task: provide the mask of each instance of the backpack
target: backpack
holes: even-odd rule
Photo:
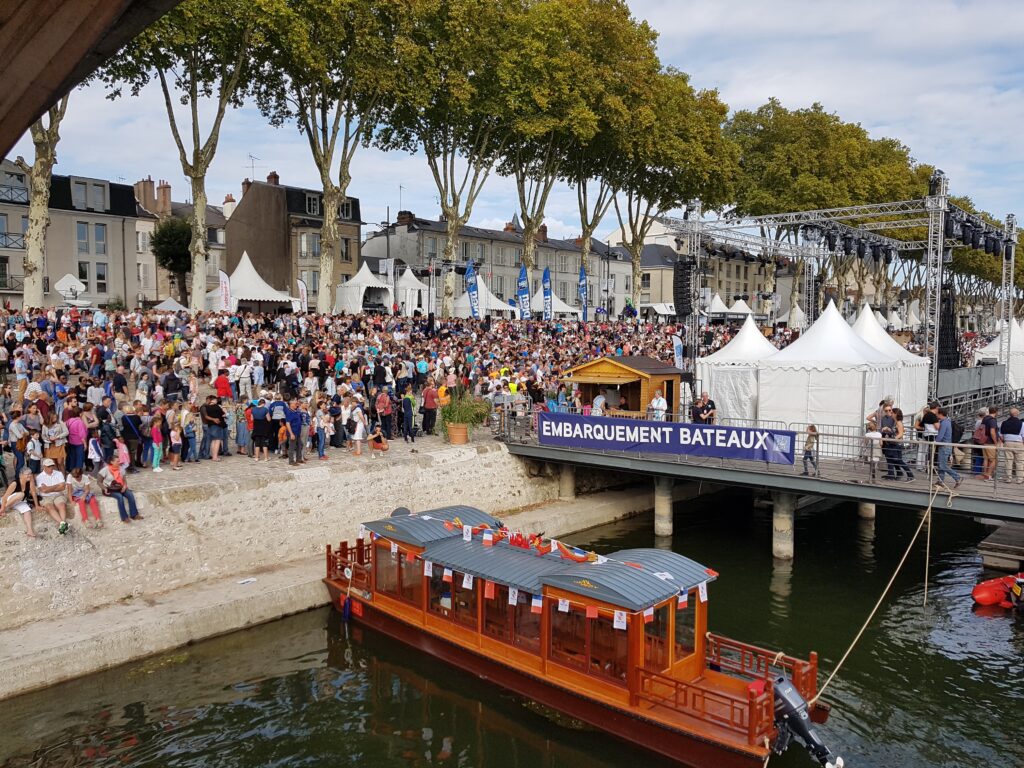
[[[982,423],[973,431],[973,438],[975,442],[980,445],[984,445],[988,443],[987,427]]]
[[[961,442],[964,430],[962,426],[958,422],[953,422],[951,428],[951,440],[953,443],[957,443]]]

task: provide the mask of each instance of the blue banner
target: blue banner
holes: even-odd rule
[[[587,281],[585,267],[581,262],[578,281],[578,296],[582,310],[582,318],[585,323],[588,319],[587,290]]]
[[[527,320],[531,319],[530,304],[530,291],[529,280],[525,264],[522,264],[517,284],[517,296],[519,313],[520,319]]]
[[[552,290],[550,272],[549,268],[545,267],[542,278],[543,306],[543,319],[549,321],[553,319]]]
[[[654,421],[540,412],[538,416],[538,442],[543,445],[591,450],[632,451],[743,460],[792,465],[795,460],[796,432],[783,430]]]
[[[466,288],[468,295],[471,314],[472,318],[476,319],[480,318],[479,295],[478,278],[471,261],[467,266],[465,277],[466,281]]]
[[[681,370],[684,370],[684,345],[680,335],[672,335],[673,350],[675,367]]]

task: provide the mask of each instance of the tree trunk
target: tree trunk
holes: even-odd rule
[[[185,272],[177,272],[175,275],[177,285],[178,301],[184,306],[188,306],[187,273]]]
[[[463,223],[456,213],[454,208],[446,206],[443,211],[446,218],[446,230],[447,238],[444,250],[443,261],[446,271],[443,283],[443,290],[441,308],[441,318],[448,318],[453,317],[455,296],[455,266],[457,262],[458,233]]]
[[[642,270],[641,267],[641,255],[643,248],[642,242],[637,248],[630,250],[632,265],[632,282],[631,299],[633,308],[638,312],[641,287]]]
[[[205,188],[205,173],[191,177],[191,184],[193,200],[192,237],[190,245],[192,280],[192,293],[189,307],[192,312],[206,311],[206,282],[207,248],[206,214],[207,196]],[[227,266],[221,264],[221,269]]]
[[[591,242],[593,230],[584,228],[581,237],[581,264],[584,269],[588,279],[590,275],[590,268]]]
[[[323,177],[323,222],[320,235],[321,252],[320,257],[320,279],[316,305],[316,312],[321,314],[330,312],[332,308],[332,295],[334,291],[334,276],[336,260],[336,252],[339,239],[338,210],[342,199],[341,190],[329,179],[330,168]]]

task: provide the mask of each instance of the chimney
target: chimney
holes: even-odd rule
[[[150,212],[155,212],[156,204],[155,186],[151,175],[146,178],[138,181],[134,185],[135,195],[137,202]]]
[[[538,229],[537,238],[539,242],[547,242],[548,238],[548,232],[546,224],[541,224]]]
[[[267,183],[275,186],[279,186],[279,174],[275,171],[271,171],[267,177]]]
[[[513,222],[506,222],[506,223],[503,230],[505,232],[513,232],[515,231],[515,227]]]
[[[253,183],[246,177],[241,184],[241,188],[243,197],[247,193]]]
[[[398,212],[395,224],[401,226],[401,225],[410,226],[414,224],[415,216],[411,211],[405,210]]]
[[[225,219],[229,219],[231,216],[236,206],[236,202],[232,194],[228,193],[224,199],[222,208]]]
[[[155,208],[152,212],[161,217],[170,215],[172,210],[171,197],[171,185],[165,180],[160,180],[156,188],[156,203]]]

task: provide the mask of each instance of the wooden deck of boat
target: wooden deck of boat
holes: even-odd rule
[[[1024,566],[1024,523],[1006,523],[998,528],[982,541],[979,547],[983,565],[987,568],[1012,572],[1020,572]]]

